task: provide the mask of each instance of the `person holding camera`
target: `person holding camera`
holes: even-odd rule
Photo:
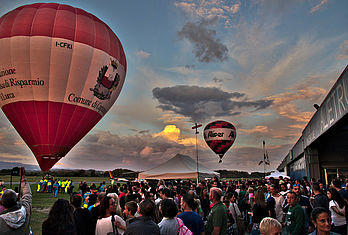
[[[20,168],[21,189],[22,189],[19,195],[12,189],[6,189],[3,194],[1,198],[1,203],[4,209],[0,214],[0,234],[13,235],[19,234],[22,235],[26,235],[30,233],[30,219],[32,211],[32,195],[31,190],[29,184],[26,180],[24,167]],[[22,196],[20,196],[22,192]]]

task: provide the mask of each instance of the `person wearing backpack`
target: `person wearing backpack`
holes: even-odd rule
[[[183,222],[187,227],[193,234],[194,235],[200,235],[204,234],[204,226],[202,218],[198,213],[194,212],[196,205],[194,199],[192,195],[186,194],[182,196],[181,203],[181,207],[183,211],[180,215],[176,216],[183,221]]]
[[[160,201],[159,209],[163,216],[162,220],[158,225],[160,229],[160,234],[163,235],[175,235],[180,234],[180,227],[182,228],[183,227],[183,223],[181,219],[177,219],[176,216],[178,212],[178,209],[176,203],[171,199],[164,199]]]

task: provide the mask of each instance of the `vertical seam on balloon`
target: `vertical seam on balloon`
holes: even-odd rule
[[[32,124],[31,126],[28,120],[27,113],[24,108],[23,105],[24,105],[24,101],[23,103],[22,101],[20,106],[23,111],[25,118],[28,124],[28,128],[30,128],[30,132],[33,138],[34,137],[35,139],[34,135],[34,131],[32,129]],[[31,52],[30,48],[31,40],[32,36],[31,35],[33,24],[31,24],[30,33],[30,35],[28,35],[29,39],[28,43],[29,43],[29,59],[30,61],[31,56]],[[32,93],[31,91],[32,97],[32,102],[34,109],[35,107],[35,103],[34,99],[33,88],[32,89]],[[31,66],[29,61],[29,70],[30,77],[32,77]],[[33,22],[36,16],[38,9],[39,8],[36,8],[35,13],[33,17],[32,23]],[[33,153],[35,157],[36,157],[33,151],[34,150],[31,150]],[[28,147],[31,149],[30,147],[34,147],[34,145]],[[37,141],[33,141],[34,144]],[[40,138],[41,140],[41,137]]]
[[[61,144],[62,140],[60,138],[59,140],[57,139],[59,131],[61,124],[62,113],[64,108],[64,104],[65,94],[64,92],[63,99],[61,102],[58,101],[57,103],[61,103],[61,106],[58,120],[58,124],[56,134],[53,141],[53,145],[57,147],[58,152],[61,152],[61,145],[56,145],[59,144]],[[65,90],[66,90],[68,83],[70,71],[71,63],[72,54],[74,53],[71,53],[71,55],[69,65],[69,70],[68,77],[66,79],[65,86]],[[58,9],[60,6],[59,4],[59,6]],[[74,15],[76,16],[76,14]],[[75,18],[76,21],[76,17]],[[59,142],[60,140],[60,143]]]
[[[79,120],[72,133],[75,137],[73,140],[76,145],[82,138],[84,136],[89,132],[83,133],[86,131],[80,127],[81,124],[84,119],[88,114],[89,108],[77,105],[74,107],[78,108],[74,110],[74,114],[77,109],[79,110],[79,114],[81,111],[81,116]],[[79,97],[80,96],[82,96],[82,93],[85,89],[88,76],[91,69],[91,66],[90,66],[93,59],[93,56],[92,56],[89,61],[89,65],[88,67],[89,69],[87,73],[87,77],[84,81],[84,85],[80,91]],[[93,22],[94,24],[94,19],[88,15],[88,17],[91,21],[91,23]],[[83,44],[87,47],[91,47],[91,46],[87,44]],[[82,133],[78,134],[77,130],[80,130],[81,132]],[[92,50],[92,55],[94,54],[95,49]],[[90,131],[93,127],[93,125],[92,128],[89,128]],[[83,115],[82,113],[81,109],[82,111],[83,109]]]
[[[41,130],[39,123],[38,115],[36,115],[37,125],[37,126],[39,129],[38,134],[39,132],[39,141],[36,141],[37,143],[42,143],[42,139]],[[33,18],[33,22],[31,26],[31,35],[32,33],[33,25],[35,24],[33,24],[35,21],[35,17],[36,19],[39,10],[42,6],[44,4],[41,4],[37,9]],[[34,100],[34,92],[32,92],[33,98],[33,104],[35,112],[36,113],[37,113],[37,109],[36,107],[37,101]],[[30,42],[32,38],[32,34],[30,37]],[[30,76],[32,77],[32,73],[30,72]],[[30,66],[30,71],[33,71],[31,69],[31,68]],[[39,150],[41,147],[38,147]],[[37,156],[35,156],[37,160]],[[30,50],[29,54],[31,52]],[[43,144],[39,145],[41,146]],[[31,55],[30,56],[31,58]]]
[[[49,154],[52,154],[53,152],[52,150],[53,144],[50,143],[50,103],[53,102],[50,98],[50,85],[52,76],[50,70],[51,72],[51,68],[52,48],[52,39],[54,34],[54,30],[56,23],[57,16],[59,9],[61,5],[59,3],[55,13],[55,16],[52,29],[51,40],[50,56],[49,59],[50,60],[49,67],[49,74],[48,85],[47,110],[47,136],[48,148]]]
[[[65,87],[65,91],[62,102],[61,102],[62,104],[59,117],[58,125],[58,129],[61,129],[59,128],[61,125],[61,118],[63,117],[62,113],[65,108],[66,104],[64,102],[66,95],[66,89],[68,85],[69,78],[71,73],[71,64],[73,56],[74,50],[73,50],[71,54],[69,66],[69,71],[68,76],[66,80]],[[60,144],[59,145],[59,152],[62,152],[62,149],[65,154],[65,150],[65,149],[62,143],[63,143],[64,137],[66,136],[68,127],[71,120],[70,118],[69,123],[64,127],[66,128],[62,138],[61,139],[57,139],[58,136],[57,136],[59,132],[57,130],[56,135],[54,141],[54,145]],[[74,45],[76,40],[77,16],[77,12],[76,8],[73,8],[75,12],[75,23],[74,34],[73,43]],[[65,155],[64,156],[61,157],[65,157]]]
[[[75,33],[74,38],[74,45],[76,41],[77,29],[76,31],[77,27],[77,21],[78,15],[77,10],[78,9],[74,8],[75,12],[75,30],[74,35]],[[68,134],[68,128],[70,125],[71,120],[72,122],[72,118],[70,118],[69,122],[66,126],[65,132],[62,138],[63,141],[65,139],[67,134]],[[74,109],[71,115],[71,117],[73,117],[75,112],[77,108],[77,105],[72,105],[72,106]],[[70,66],[68,80],[69,82],[70,78],[71,68],[71,63],[70,61]],[[75,57],[74,56],[74,50],[73,50],[71,58]],[[68,82],[67,81],[66,86],[68,85]],[[63,100],[63,104],[65,104],[64,102]],[[66,93],[64,96],[65,97]],[[72,62],[72,59],[71,60]]]

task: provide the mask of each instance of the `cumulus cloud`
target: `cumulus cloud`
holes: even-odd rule
[[[308,122],[312,116],[314,112],[302,112],[298,111],[295,105],[294,101],[305,100],[309,100],[314,101],[318,100],[326,94],[326,90],[322,88],[314,87],[302,87],[294,86],[294,88],[298,88],[298,90],[281,93],[273,96],[267,97],[274,101],[272,107],[282,116],[294,120],[298,122]]]
[[[198,61],[207,63],[216,61],[220,61],[222,62],[227,60],[228,48],[222,43],[220,41],[216,36],[216,31],[207,27],[215,24],[217,20],[217,17],[210,19],[203,19],[199,22],[195,23],[191,22],[186,23],[183,27],[178,33],[179,39],[186,39],[193,43],[194,48],[193,52]]]
[[[324,7],[328,2],[328,0],[320,0],[319,3],[318,3],[310,9],[310,12],[311,14],[316,12]]]
[[[183,12],[187,15],[193,18],[212,18],[216,17],[223,21],[225,26],[230,26],[233,15],[239,12],[241,7],[240,1],[205,1],[193,2],[189,0],[185,0],[183,1],[176,1],[173,5],[184,11]]]
[[[341,44],[340,49],[340,53],[337,57],[337,59],[348,59],[348,40],[346,40]]]
[[[161,136],[168,139],[173,141],[177,141],[179,139],[180,133],[180,129],[178,128],[174,125],[167,125],[162,132],[158,133],[157,133],[153,135],[154,137]]]
[[[144,51],[137,51],[136,54],[137,57],[143,58],[147,58],[151,55],[150,54]]]
[[[272,101],[271,99],[265,100],[249,100],[245,94],[237,92],[226,92],[218,88],[180,85],[179,86],[159,88],[159,87],[153,89],[153,96],[157,99],[160,104],[158,107],[164,111],[170,111],[190,118],[194,121],[201,121],[215,117],[220,117],[229,115],[231,116],[240,114],[242,109],[247,108],[254,108],[254,111],[257,110],[265,109],[271,105]]]

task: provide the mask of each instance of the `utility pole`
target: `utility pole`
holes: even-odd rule
[[[199,167],[198,152],[197,136],[199,134],[198,129],[198,128],[202,126],[202,124],[199,124],[195,123],[195,126],[192,127],[192,129],[195,129],[196,146],[196,158],[197,166],[196,164],[197,176],[197,187],[199,183]]]

